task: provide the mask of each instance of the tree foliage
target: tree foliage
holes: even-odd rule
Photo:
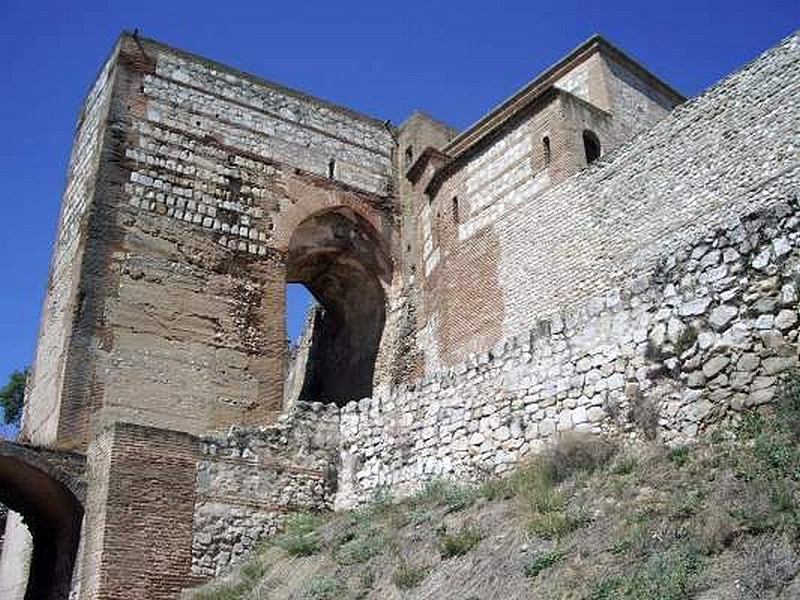
[[[21,418],[27,377],[28,375],[28,370],[27,368],[22,371],[16,371],[12,372],[6,385],[0,389],[0,405],[3,409],[3,419],[6,424],[18,424]]]

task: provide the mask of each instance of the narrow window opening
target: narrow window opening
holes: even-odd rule
[[[587,164],[590,164],[599,158],[601,154],[601,146],[598,137],[591,130],[584,130],[583,134],[583,138],[586,160]]]
[[[328,166],[328,178],[330,179],[334,179],[335,177],[336,161],[332,157],[329,161]]]
[[[545,136],[542,141],[544,164],[546,167],[550,165],[551,161],[551,148],[549,136]]]
[[[452,218],[453,222],[457,224],[460,222],[459,205],[459,201],[457,196],[452,198]]]
[[[413,146],[408,145],[405,150],[405,165],[406,167],[410,167],[413,161],[414,155],[413,150]]]

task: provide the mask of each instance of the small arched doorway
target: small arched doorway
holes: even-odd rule
[[[36,450],[5,442],[0,442],[0,502],[10,510],[20,514],[33,539],[33,548],[24,597],[15,592],[13,597],[22,597],[26,600],[65,600],[69,599],[84,510],[81,500],[83,493],[83,483],[49,465],[46,458],[39,456]]]
[[[590,164],[597,160],[601,155],[601,146],[600,141],[596,134],[589,130],[584,130],[583,135],[583,139],[586,163]]]
[[[391,279],[391,263],[384,239],[371,224],[351,209],[342,207],[314,213],[298,225],[289,241],[286,282],[303,284],[319,305],[313,317],[311,338],[301,374],[303,384],[295,383],[299,388],[298,400],[343,403],[371,396],[375,364],[385,320],[385,287]]]

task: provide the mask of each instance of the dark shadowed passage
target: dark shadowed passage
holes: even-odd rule
[[[341,208],[320,212],[308,218],[297,227],[290,241],[287,271],[287,283],[303,283],[321,307],[315,313],[300,400],[332,402],[339,404],[371,395],[375,361],[385,321],[385,297],[383,285],[390,281],[391,265],[385,243],[380,235],[369,223],[349,209]]]

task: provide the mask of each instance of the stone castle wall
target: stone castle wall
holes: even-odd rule
[[[192,550],[192,573],[198,577],[218,575],[231,563],[247,554],[260,538],[276,532],[290,511],[332,509],[337,482],[339,412],[336,406],[317,403],[296,402],[291,411],[272,427],[234,429],[227,434],[206,435],[200,439],[200,457],[197,465]]]
[[[548,170],[531,173],[525,170],[542,149],[526,128],[537,124],[536,137],[544,130],[534,121],[512,130],[475,160],[481,178],[499,174],[473,194],[469,165],[445,183],[426,211],[436,217],[443,249],[432,249],[436,267],[430,262],[421,285],[429,291],[420,342],[430,357],[429,369],[458,362],[470,354],[529,328],[531,322],[564,309],[577,309],[594,296],[623,283],[693,239],[788,192],[797,181],[796,114],[798,35],[794,35],[695,99],[679,107],[650,128],[566,180],[548,187],[542,181]],[[456,224],[450,217],[450,201],[457,196],[462,215]],[[559,136],[552,133],[554,163],[565,147],[555,146]],[[573,101],[569,110],[588,110]],[[623,101],[622,116],[631,119]],[[581,138],[575,133],[565,136],[574,141]]]
[[[643,273],[623,288],[610,289],[579,309],[537,321],[532,328],[450,368],[438,372],[390,395],[348,404],[341,410],[341,457],[338,506],[366,500],[381,487],[407,492],[429,476],[452,476],[471,479],[501,474],[560,434],[570,431],[651,436],[671,445],[690,442],[705,428],[735,419],[739,411],[764,404],[774,396],[780,374],[798,364],[798,289],[800,285],[800,206],[796,197],[779,197],[767,208],[731,222],[664,259],[652,273]]]
[[[661,438],[668,443],[688,441],[710,422],[724,421],[741,408],[766,402],[773,393],[777,374],[797,363],[797,191],[800,187],[800,166],[796,149],[796,96],[800,72],[796,34],[673,113],[649,130],[561,184],[529,197],[519,188],[502,196],[494,222],[468,234],[473,243],[499,252],[454,252],[438,267],[462,274],[457,283],[441,287],[442,305],[459,306],[460,326],[482,332],[481,320],[497,309],[503,317],[501,342],[450,368],[434,369],[419,383],[343,408],[341,502],[368,495],[382,484],[401,488],[419,480],[420,475],[499,473],[561,430],[628,431],[638,402],[651,401]],[[500,291],[487,308],[481,300],[488,281]],[[426,333],[423,339],[447,339]],[[495,271],[487,261],[499,261]]]
[[[452,131],[421,116],[397,133],[384,123],[136,36],[123,35],[89,97],[76,139],[46,302],[23,434],[31,440],[85,451],[87,458],[85,514],[74,593],[81,598],[173,598],[185,587],[219,573],[280,526],[289,510],[351,506],[386,486],[402,494],[431,476],[479,477],[502,474],[561,433],[573,430],[654,437],[673,445],[690,441],[703,431],[773,399],[781,375],[798,363],[798,288],[800,284],[800,169],[796,147],[800,36],[794,35],[699,97],[568,179],[584,162],[580,133],[587,126],[613,142],[654,121],[664,108],[640,80],[615,63],[593,60],[541,96],[490,138],[430,197],[396,176],[397,144],[452,141]],[[328,393],[348,387],[342,365],[358,353],[353,382],[376,369],[373,396],[338,406],[299,401],[282,417],[287,366],[284,313],[286,280],[308,284],[329,313],[319,324],[346,323],[319,334],[332,350],[322,357]],[[374,333],[377,356],[362,356],[365,340]],[[541,142],[551,135],[553,160],[546,165]]]

